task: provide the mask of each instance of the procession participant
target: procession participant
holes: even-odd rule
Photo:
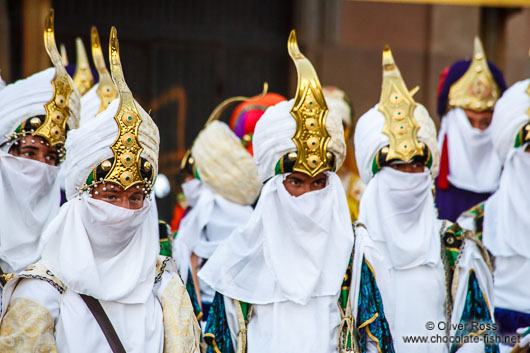
[[[473,230],[481,239],[486,248],[495,256],[494,289],[495,319],[498,333],[504,337],[516,337],[517,329],[530,326],[530,301],[527,295],[530,291],[528,276],[530,269],[530,240],[528,236],[530,229],[528,214],[530,208],[528,174],[530,170],[530,78],[516,83],[506,91],[496,104],[491,127],[491,137],[495,151],[502,162],[503,168],[498,190],[487,200],[477,205],[462,215],[459,219],[462,227]],[[509,352],[513,348],[502,343],[500,352]],[[519,346],[528,346],[530,336],[526,336],[525,342]],[[513,346],[515,342],[508,342]]]
[[[40,261],[19,274],[5,286],[0,327],[0,351],[5,352],[38,351],[65,352],[199,352],[200,329],[194,316],[191,302],[170,258],[158,257],[157,217],[151,196],[151,189],[157,174],[159,141],[158,129],[150,117],[134,99],[124,80],[120,62],[116,28],[112,27],[110,38],[110,57],[112,74],[120,96],[100,115],[72,133],[67,143],[67,175],[66,186],[68,201],[45,230],[43,236],[47,241]],[[48,16],[47,27],[52,28],[52,19]]]
[[[473,233],[463,230],[456,224],[438,219],[433,197],[433,180],[438,168],[438,152],[435,126],[424,106],[415,102],[404,81],[388,47],[383,50],[383,80],[380,102],[362,116],[357,123],[354,140],[357,159],[362,180],[367,186],[360,203],[359,221],[369,230],[357,232],[353,267],[352,303],[358,303],[353,309],[353,315],[357,320],[361,348],[377,328],[370,320],[384,314],[388,321],[396,352],[497,352],[495,344],[473,343],[472,337],[483,333],[493,340],[493,308],[489,306],[492,302],[493,286],[490,262],[486,251]],[[366,296],[364,281],[376,281],[382,301],[384,312],[374,306],[378,301]],[[406,340],[424,336],[428,343]]]
[[[256,201],[261,188],[256,167],[251,156],[228,126],[224,123],[216,120],[227,105],[246,97],[235,97],[224,101],[214,111],[208,120],[205,127],[198,135],[191,148],[191,154],[186,159],[195,178],[187,180],[183,185],[183,189],[188,191],[193,208],[186,214],[180,225],[175,245],[184,244],[190,250],[192,275],[203,311],[206,321],[215,292],[212,288],[197,277],[197,273],[213,254],[218,246],[238,227],[245,225],[253,210],[251,205]],[[198,194],[195,201],[189,189],[196,189]]]
[[[438,138],[438,142],[441,153],[440,171],[436,186],[436,203],[440,213],[440,217],[454,222],[461,213],[487,198],[497,189],[501,170],[501,163],[493,150],[489,128],[495,103],[506,87],[502,72],[491,62],[487,61],[482,44],[476,36],[473,56],[470,61],[465,60],[456,62],[442,74],[438,99],[438,113],[441,118],[441,126]]]
[[[365,186],[360,179],[356,163],[354,154],[352,134],[353,132],[353,108],[349,99],[344,92],[336,87],[328,86],[323,88],[323,93],[330,111],[336,110],[338,115],[342,118],[347,151],[343,166],[337,172],[338,176],[340,177],[347,196],[348,204],[352,221],[356,220],[358,216],[360,198]]]
[[[294,30],[288,41],[288,50],[298,70],[298,86],[295,98],[268,108],[256,125],[253,141],[254,157],[263,186],[257,205],[246,225],[235,230],[229,238],[220,245],[199,274],[200,278],[217,291],[206,327],[205,340],[209,345],[208,352],[318,352],[338,352],[341,321],[346,320],[343,307],[338,305],[341,287],[353,246],[353,232],[346,199],[340,179],[333,171],[341,166],[345,155],[344,135],[340,117],[328,111],[317,75],[312,65],[299,51]]]
[[[54,66],[24,79],[10,84],[0,91],[0,196],[0,213],[5,221],[0,222],[0,269],[5,273],[19,272],[28,265],[37,261],[40,257],[43,245],[41,235],[45,226],[58,213],[60,204],[60,181],[58,177],[59,165],[63,157],[65,140],[68,129],[76,128],[79,121],[80,98],[59,57],[55,57],[53,33],[45,32],[45,46]]]

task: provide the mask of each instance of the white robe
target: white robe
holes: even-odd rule
[[[352,288],[351,295],[352,303],[358,303],[361,265],[364,257],[374,270],[380,292],[387,321],[388,321],[396,353],[445,353],[450,350],[445,343],[433,343],[439,341],[436,336],[446,336],[445,305],[446,291],[444,270],[441,259],[436,265],[421,265],[401,270],[393,269],[389,261],[389,255],[386,246],[383,242],[373,240],[367,231],[358,227],[356,233],[355,255],[352,271]],[[458,264],[460,273],[451,320],[452,323],[459,323],[464,307],[470,270],[474,269],[479,283],[487,299],[491,298],[493,284],[487,267],[477,247],[473,242],[465,240],[464,250]],[[428,337],[430,343],[426,344],[416,343],[404,343],[404,336]],[[470,345],[466,344],[460,348],[460,352],[484,352],[484,347],[482,343],[477,345]],[[352,305],[353,317],[356,318],[358,309],[357,305]],[[432,322],[436,325],[431,331],[426,328],[427,322]],[[455,330],[451,330],[451,335],[455,335]]]

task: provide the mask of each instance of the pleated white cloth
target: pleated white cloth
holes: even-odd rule
[[[303,305],[315,297],[338,295],[353,245],[353,233],[345,195],[339,177],[334,173],[326,172],[328,176],[328,184],[324,189],[307,193],[297,197],[291,196],[284,187],[283,182],[285,175],[277,175],[266,183],[254,212],[245,226],[237,229],[217,250],[199,273],[200,278],[217,291],[228,297],[255,304],[268,304],[277,302],[288,301]]]

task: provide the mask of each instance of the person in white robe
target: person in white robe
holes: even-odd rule
[[[499,100],[495,107],[491,133],[494,148],[503,165],[499,188],[490,198],[467,211],[458,220],[462,227],[474,231],[495,258],[494,291],[495,316],[498,334],[503,338],[501,342],[501,352],[509,352],[516,343],[517,334],[527,334],[519,346],[527,348],[530,337],[526,329],[530,324],[530,300],[528,296],[530,289],[530,240],[528,236],[530,231],[530,202],[528,198],[530,191],[530,184],[528,176],[530,172],[530,78],[516,83],[507,90]]]
[[[0,271],[6,274],[19,272],[40,258],[43,245],[41,235],[44,228],[59,211],[60,203],[60,181],[58,177],[59,167],[64,156],[64,144],[68,130],[77,128],[79,121],[80,98],[60,59],[54,55],[55,43],[53,35],[45,37],[45,46],[54,66],[31,76],[8,85],[0,91],[0,213],[2,217],[0,224]]]
[[[353,315],[357,323],[361,352],[365,351],[365,344],[380,327],[371,323],[374,318],[384,315],[388,321],[393,343],[393,350],[381,350],[385,352],[430,352],[496,352],[496,344],[473,343],[473,337],[484,334],[488,340],[493,336],[492,267],[487,253],[473,233],[460,229],[459,225],[438,219],[433,196],[433,179],[438,169],[438,152],[435,126],[424,106],[415,102],[404,81],[388,47],[383,50],[383,81],[380,102],[359,118],[354,137],[356,155],[362,180],[367,186],[360,202],[359,225],[356,234],[352,290]],[[375,295],[366,289],[366,284],[376,281],[379,292]],[[382,298],[382,309],[377,307]]]
[[[494,63],[488,61],[480,39],[476,36],[472,59],[458,61],[443,71],[440,79],[437,105],[437,110],[441,120],[438,142],[441,157],[440,170],[436,183],[437,190],[435,200],[441,217],[454,222],[463,211],[488,198],[498,187],[502,163],[493,150],[490,125],[492,120],[493,107],[506,87],[502,71],[496,67]]]
[[[340,180],[334,171],[342,166],[346,151],[341,118],[328,110],[316,72],[307,58],[299,51],[294,30],[289,37],[288,47],[298,72],[298,86],[295,98],[269,107],[256,125],[253,138],[254,157],[263,187],[255,209],[246,225],[235,230],[229,238],[223,242],[199,273],[199,277],[217,291],[203,337],[209,346],[207,352],[246,352],[250,353],[269,352],[315,352],[326,353],[347,351],[348,347],[339,347],[342,336],[343,320],[348,321],[347,315],[339,303],[341,290],[351,255],[353,243],[353,233],[346,196]]]
[[[203,320],[206,321],[215,292],[209,285],[198,278],[197,273],[212,255],[220,244],[237,228],[246,224],[253,210],[252,205],[258,197],[261,187],[256,167],[250,154],[243,146],[240,140],[230,129],[227,124],[214,119],[219,116],[224,106],[235,99],[230,98],[219,105],[195,140],[193,144],[184,170],[191,170],[189,178],[182,186],[184,192],[192,208],[181,221],[174,247],[175,255],[182,252],[179,248],[189,249],[188,257],[191,263],[191,271],[197,294],[202,305]]]
[[[120,62],[116,28],[112,27],[110,38],[110,60],[114,82],[119,89],[119,99],[114,100],[106,110],[77,130],[72,131],[67,143],[68,154],[66,160],[66,189],[68,201],[44,231],[45,246],[40,261],[18,274],[8,282],[4,290],[0,328],[0,351],[5,352],[171,352],[199,352],[200,332],[189,297],[170,257],[158,257],[159,247],[156,210],[151,190],[158,172],[159,132],[152,119],[134,99],[124,80]]]

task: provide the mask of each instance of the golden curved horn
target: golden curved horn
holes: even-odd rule
[[[86,52],[83,42],[81,38],[77,37],[76,40],[76,70],[73,79],[73,81],[81,96],[85,94],[94,84],[94,79],[91,71],[90,66]]]
[[[328,109],[316,71],[311,63],[300,51],[297,43],[295,30],[292,30],[288,40],[288,51],[297,69],[298,79],[296,92],[293,106],[290,112],[293,117],[296,121],[297,127],[294,135],[292,139],[296,146],[298,152],[293,171],[301,172],[313,177],[323,171],[331,169],[331,156],[327,152],[327,145],[331,138],[326,128],[326,121]]]
[[[99,76],[99,82],[97,90],[96,88],[96,93],[100,99],[101,104],[97,114],[103,111],[114,99],[118,98],[118,92],[116,87],[106,66],[104,57],[97,28],[94,25],[91,29],[91,46],[93,61]]]

